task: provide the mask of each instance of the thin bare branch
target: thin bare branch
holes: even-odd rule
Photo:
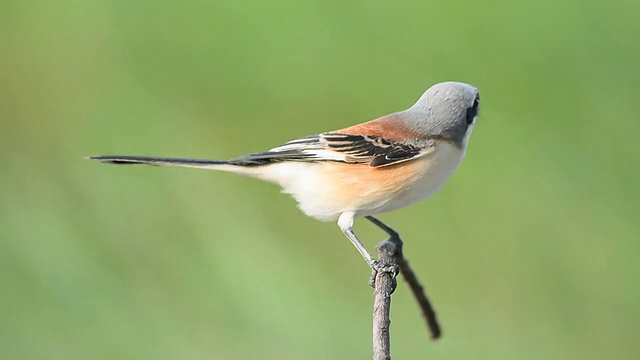
[[[379,271],[375,276],[374,282],[375,286],[374,295],[373,318],[373,360],[390,360],[390,317],[391,296],[397,286],[396,277],[397,273],[393,272],[385,272]],[[379,262],[383,266],[390,267],[395,267],[395,259],[396,245],[389,241],[384,241],[378,245],[377,249]]]
[[[408,283],[413,294],[417,301],[431,334],[431,339],[439,339],[442,335],[442,331],[437,318],[436,313],[423,287],[409,264],[408,260],[404,257],[403,250],[403,243],[398,233],[394,230],[376,218],[368,215],[366,218],[385,232],[391,237],[387,240],[395,245],[395,262],[399,267],[404,279]]]

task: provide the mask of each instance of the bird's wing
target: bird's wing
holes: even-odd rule
[[[382,137],[361,135],[345,134],[337,132],[329,132],[293,140],[266,152],[246,155],[229,161],[229,164],[247,166],[265,165],[276,162],[287,161],[304,161],[311,162],[330,161],[359,164],[367,164],[373,167],[382,167],[410,160],[428,154],[432,148],[427,141],[417,141],[403,143],[389,140]]]

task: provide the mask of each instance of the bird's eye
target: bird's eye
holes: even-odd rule
[[[473,105],[467,109],[466,114],[466,120],[467,124],[471,124],[476,116],[477,116],[479,108],[479,101],[480,99],[478,94],[475,99]]]

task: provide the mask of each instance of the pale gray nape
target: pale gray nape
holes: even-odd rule
[[[410,130],[428,137],[439,137],[452,142],[462,148],[465,134],[469,125],[467,121],[467,110],[472,107],[480,92],[474,87],[465,83],[453,82],[445,82],[434,85],[426,91],[413,106],[406,110],[396,113],[406,119]]]

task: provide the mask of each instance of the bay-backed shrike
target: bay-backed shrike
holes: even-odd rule
[[[375,261],[352,231],[354,218],[365,217],[384,230],[389,228],[371,216],[407,206],[431,196],[447,182],[463,159],[479,111],[479,91],[474,87],[460,82],[445,82],[431,86],[410,108],[363,123],[339,130],[326,132],[293,140],[265,152],[253,153],[229,160],[214,160],[133,156],[95,156],[90,158],[111,164],[139,164],[188,167],[227,171],[250,176],[278,184],[296,199],[301,210],[307,215],[323,221],[335,221],[374,271],[391,271]]]

